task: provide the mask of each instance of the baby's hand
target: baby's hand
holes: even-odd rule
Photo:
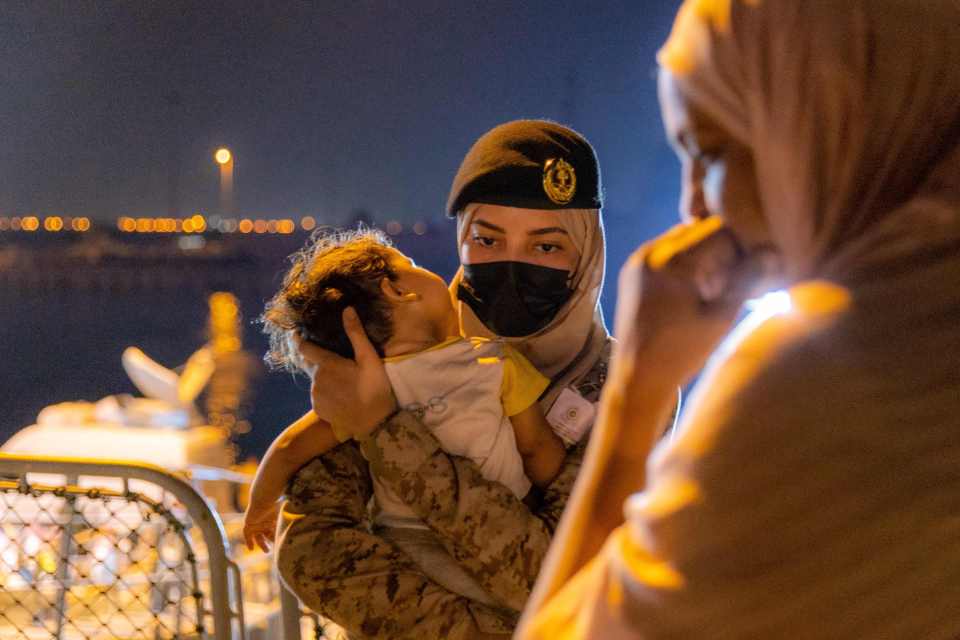
[[[243,526],[243,535],[247,548],[253,552],[258,545],[263,552],[269,552],[275,537],[275,531],[281,503],[275,502],[264,508],[248,508],[244,515]]]

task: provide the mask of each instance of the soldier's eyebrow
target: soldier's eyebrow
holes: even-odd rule
[[[503,234],[507,233],[506,229],[492,223],[486,221],[482,219],[477,219],[473,221],[473,224],[493,230]]]
[[[526,233],[530,236],[535,236],[544,235],[552,233],[560,233],[565,235],[569,235],[567,231],[560,227],[545,227],[531,230]]]
[[[552,233],[560,233],[565,235],[569,235],[565,229],[555,226],[547,227],[534,229],[527,231],[527,235],[532,236],[546,235]],[[476,219],[471,223],[480,226],[503,234],[507,234],[507,230],[499,226],[482,219]]]

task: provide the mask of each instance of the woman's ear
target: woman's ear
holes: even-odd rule
[[[396,281],[392,280],[388,277],[384,276],[380,282],[381,291],[388,301],[392,303],[414,302],[421,299],[421,296],[417,293],[402,290]]]

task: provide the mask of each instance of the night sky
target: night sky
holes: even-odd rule
[[[655,51],[666,37],[678,1],[571,2],[547,1],[461,3],[409,0],[402,2],[6,2],[0,22],[0,215],[84,215],[110,223],[120,215],[177,215],[217,208],[217,169],[210,156],[220,144],[235,150],[236,213],[243,215],[315,215],[334,223],[346,221],[352,209],[367,208],[376,220],[439,219],[452,175],[472,141],[491,126],[518,117],[548,117],[576,127],[597,146],[610,214],[631,226],[631,240],[646,238],[676,219],[677,165],[663,139],[655,95]]]

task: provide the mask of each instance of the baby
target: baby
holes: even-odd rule
[[[262,320],[272,343],[267,359],[271,364],[295,370],[303,365],[291,335],[296,334],[344,357],[353,358],[352,348],[342,325],[342,311],[353,306],[384,363],[399,406],[416,414],[434,434],[447,452],[473,459],[486,479],[502,483],[523,500],[533,483],[544,488],[559,470],[566,451],[544,417],[537,400],[549,383],[521,354],[503,342],[460,337],[458,317],[444,279],[420,267],[389,244],[385,236],[370,229],[324,236],[296,255],[279,292],[268,304]],[[279,500],[293,474],[308,461],[332,449],[343,440],[330,425],[310,412],[289,426],[270,446],[254,479],[244,523],[246,545],[267,550],[275,530]],[[375,525],[384,530],[430,530],[392,491],[374,476]]]

